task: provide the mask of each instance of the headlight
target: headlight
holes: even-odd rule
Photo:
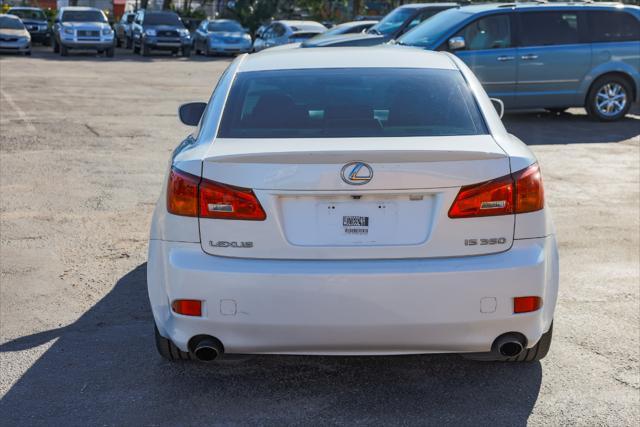
[[[179,29],[178,31],[180,35],[180,36],[185,37],[189,37],[190,35],[189,31],[186,29]]]
[[[112,34],[112,30],[109,28],[103,28],[102,31],[102,35],[106,35],[105,36]]]
[[[48,27],[45,23],[45,25],[40,25],[39,28],[40,31],[45,31],[49,28]]]
[[[147,36],[156,36],[157,34],[155,29],[147,29],[144,31]]]
[[[246,34],[246,32],[243,36],[244,39],[247,40],[251,41],[252,39],[250,34]]]
[[[64,34],[71,35],[75,34],[74,33],[74,30],[71,28],[64,28],[63,30]]]

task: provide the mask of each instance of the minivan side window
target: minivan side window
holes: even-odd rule
[[[589,36],[591,42],[609,42],[636,41],[640,41],[640,21],[630,14],[622,11],[588,11],[589,23]]]
[[[564,11],[551,11],[547,12],[524,12],[520,13],[520,44],[523,46],[539,46],[552,45],[575,44],[580,43],[580,37],[578,25],[578,15],[576,12]]]
[[[481,18],[473,22],[460,31],[457,35],[464,37],[466,45],[466,49],[471,50],[481,50],[501,48],[507,48],[511,46],[511,35],[510,20],[509,16],[505,14],[494,15]]]

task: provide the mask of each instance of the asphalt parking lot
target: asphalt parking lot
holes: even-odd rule
[[[639,425],[640,413],[640,108],[618,124],[593,123],[580,108],[561,115],[536,112],[507,115],[505,124],[531,147],[541,162],[547,200],[555,218],[561,257],[561,285],[551,352],[540,364],[474,363],[454,355],[388,357],[324,357],[262,356],[210,365],[165,362],[156,353],[153,340],[153,322],[146,294],[146,252],[149,223],[171,149],[190,131],[176,119],[176,106],[189,100],[206,100],[230,58],[173,58],[163,54],[145,59],[118,49],[115,60],[85,54],[64,58],[37,47],[32,57],[4,56],[0,59],[0,396],[0,419],[4,425],[131,425],[284,424],[524,425]]]

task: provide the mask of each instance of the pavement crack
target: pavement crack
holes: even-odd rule
[[[100,137],[101,135],[93,128],[89,125],[85,123],[84,125],[90,132],[96,136]]]

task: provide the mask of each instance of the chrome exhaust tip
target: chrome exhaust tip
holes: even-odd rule
[[[499,336],[494,342],[492,347],[495,353],[496,351],[501,356],[510,358],[519,356],[525,348],[526,344],[526,339],[522,334],[514,332],[508,333]]]
[[[192,352],[195,357],[198,361],[207,362],[211,362],[219,358],[224,352],[222,345],[219,340],[212,337],[204,336],[195,341]]]

